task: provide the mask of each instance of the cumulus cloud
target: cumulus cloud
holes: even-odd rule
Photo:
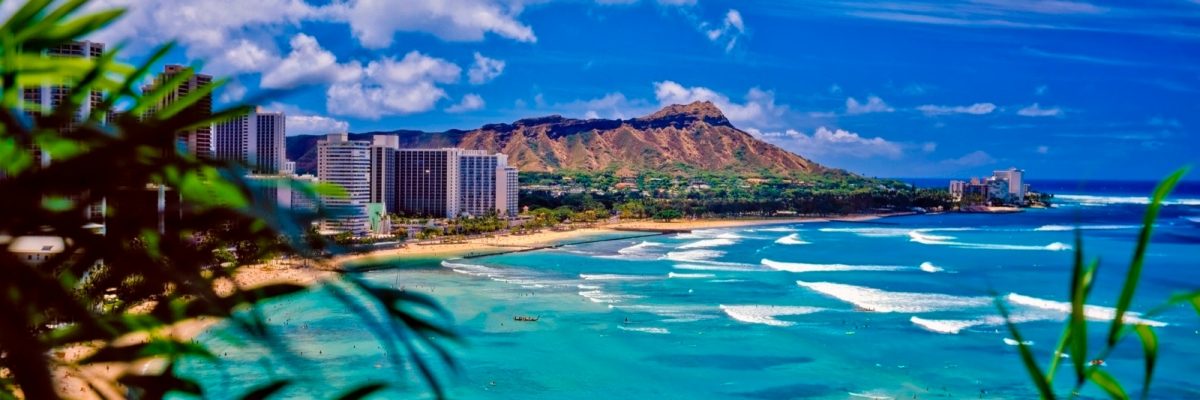
[[[800,154],[821,156],[825,155],[846,156],[858,158],[866,158],[883,157],[893,159],[899,158],[903,154],[902,145],[889,141],[880,137],[868,138],[843,129],[831,129],[823,126],[818,128],[810,135],[791,129],[781,132],[762,132],[756,129],[747,129],[751,134],[761,137]]]
[[[788,110],[787,106],[775,104],[774,92],[760,89],[756,87],[750,89],[744,97],[744,102],[740,103],[733,101],[724,95],[706,87],[686,87],[673,81],[663,81],[654,83],[656,98],[661,105],[684,104],[700,101],[711,101],[719,107],[728,119],[735,123],[743,123],[750,127],[770,127],[779,125],[781,119]]]
[[[274,67],[263,74],[260,86],[269,89],[287,89],[305,85],[330,83],[357,79],[362,73],[361,65],[356,62],[345,64],[339,64],[335,55],[321,47],[316,38],[302,33],[294,36],[290,41],[291,51],[287,57],[276,63]]]
[[[291,105],[280,103],[272,103],[263,108],[267,110],[284,112],[285,116],[286,135],[320,135],[332,133],[341,133],[348,132],[350,126],[348,122],[306,111]]]
[[[477,94],[468,94],[463,96],[460,102],[449,107],[445,111],[449,113],[460,113],[482,109],[485,105],[483,98]]]
[[[1032,117],[1049,117],[1058,116],[1063,113],[1062,109],[1058,107],[1042,108],[1037,102],[1031,105],[1018,110],[1017,114],[1021,116]]]
[[[456,82],[461,74],[461,68],[451,62],[412,51],[399,60],[389,57],[370,62],[359,74],[359,79],[334,83],[327,90],[326,108],[331,114],[376,119],[386,115],[406,114],[427,111],[435,107],[437,101],[447,97],[445,91],[438,85]]]
[[[514,2],[495,0],[407,0],[400,6],[389,0],[352,0],[348,2],[332,5],[330,13],[333,19],[348,22],[354,35],[364,47],[376,49],[390,47],[397,32],[426,32],[444,40],[457,41],[480,41],[489,33],[521,42],[536,42],[537,38],[531,27],[516,19],[522,9],[521,2]]]
[[[929,116],[945,115],[952,114],[959,114],[982,115],[992,113],[997,107],[992,103],[976,103],[971,105],[961,106],[929,105],[923,105],[916,108],[918,110]]]
[[[866,103],[861,103],[852,97],[848,97],[846,101],[846,113],[852,115],[886,112],[892,112],[895,110],[880,98],[881,97],[871,95],[873,96],[868,96]]]
[[[936,151],[937,147],[937,143],[935,142],[925,142],[922,146],[922,151],[928,153],[930,153]]]
[[[468,71],[468,79],[471,84],[480,85],[490,81],[501,75],[506,65],[505,61],[488,58],[482,55],[478,52],[474,52],[474,62]]]
[[[246,87],[236,80],[231,80],[225,85],[219,88],[220,94],[218,100],[226,103],[239,101],[243,99],[247,91]]]

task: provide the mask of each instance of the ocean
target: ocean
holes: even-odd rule
[[[1092,346],[1101,342],[1131,255],[1151,183],[1057,187],[1056,207],[1002,215],[952,213],[889,218],[865,222],[834,222],[761,226],[611,240],[547,250],[470,259],[405,260],[360,275],[376,283],[431,294],[453,313],[465,343],[454,350],[462,370],[448,381],[451,398],[587,399],[608,398],[661,399],[918,398],[1031,398],[1037,396],[993,304],[993,295],[1004,299],[1041,365],[1047,365],[1065,316],[1076,225],[1083,230],[1085,256],[1102,260],[1087,312]],[[325,382],[302,378],[284,395],[328,397],[356,385],[377,381],[397,384],[377,398],[427,397],[410,365],[394,368],[388,350],[356,315],[325,292],[315,291],[265,306],[272,326],[296,356],[288,358],[276,349],[237,345],[239,336],[230,328],[216,328],[200,338],[227,359],[219,364],[193,359],[180,366],[181,373],[199,380],[211,398],[233,398],[273,377],[307,377],[323,373]],[[1170,199],[1159,218],[1133,309],[1146,312],[1179,291],[1200,288],[1200,191],[1191,184]],[[1200,398],[1194,374],[1200,370],[1200,316],[1188,306],[1178,306],[1157,315],[1137,315],[1138,320],[1156,327],[1160,343],[1159,358],[1151,398]],[[1133,390],[1142,382],[1142,348],[1131,336],[1105,360],[1105,368]],[[1058,380],[1062,392],[1071,385],[1070,360],[1066,358]],[[1106,396],[1091,385],[1081,394],[1089,399]],[[514,322],[514,315],[539,316],[536,323]]]

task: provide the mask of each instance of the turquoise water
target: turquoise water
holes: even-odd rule
[[[1074,225],[1082,225],[1088,257],[1101,257],[1101,271],[1090,304],[1091,332],[1102,333],[1131,254],[1143,207],[1135,196],[1070,196],[1057,208],[1010,215],[953,214],[900,217],[861,223],[815,223],[697,231],[693,233],[607,241],[543,251],[461,260],[400,261],[394,268],[361,273],[372,282],[432,294],[453,312],[467,343],[455,350],[463,369],[451,382],[451,397],[545,399],[646,398],[782,399],[791,398],[1028,398],[1035,395],[989,296],[994,293],[1006,299],[1039,360],[1044,365],[1061,329],[1071,264]],[[211,398],[235,397],[268,377],[321,373],[335,384],[331,388],[304,381],[287,394],[294,397],[325,396],[368,381],[393,382],[405,387],[380,394],[379,398],[417,397],[422,393],[411,369],[396,370],[371,330],[329,295],[317,292],[268,306],[264,311],[299,360],[291,367],[279,363],[278,350],[234,346],[220,329],[203,339],[232,360],[219,366],[198,362],[184,366],[184,373],[202,380]],[[1133,309],[1147,311],[1177,291],[1200,287],[1196,257],[1200,235],[1200,202],[1184,199],[1165,207]],[[1194,375],[1200,368],[1200,317],[1189,307],[1176,307],[1142,320],[1157,327],[1161,356],[1152,392],[1153,398],[1200,398]],[[1134,388],[1142,378],[1141,345],[1132,337],[1106,359],[1106,369]],[[513,315],[541,316],[537,323],[513,322]],[[1084,397],[1104,397],[1094,387]]]

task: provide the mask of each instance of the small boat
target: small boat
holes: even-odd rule
[[[1093,366],[1107,366],[1107,364],[1104,360],[1098,359],[1093,359],[1095,360],[1091,360],[1089,364]]]
[[[538,321],[540,317],[522,316],[514,316],[513,319],[514,321],[523,322],[536,322]]]

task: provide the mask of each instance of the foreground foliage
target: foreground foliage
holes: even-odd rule
[[[172,89],[191,75],[185,72],[145,93],[136,90],[172,47],[160,47],[143,64],[132,66],[117,61],[119,48],[94,59],[47,57],[45,51],[80,39],[118,20],[124,10],[116,9],[80,14],[88,0],[29,0],[0,27],[0,90],[0,172],[0,237],[62,237],[65,249],[35,266],[0,246],[0,361],[0,398],[58,399],[54,373],[76,371],[90,388],[104,396],[104,387],[121,387],[119,397],[160,398],[171,392],[204,395],[198,384],[175,375],[176,365],[186,357],[221,359],[197,342],[174,336],[169,328],[201,317],[222,320],[245,337],[284,355],[289,351],[265,322],[255,306],[266,301],[308,290],[304,285],[282,284],[217,291],[216,282],[229,282],[245,263],[283,255],[317,264],[334,252],[322,251],[323,239],[305,235],[317,214],[299,214],[280,208],[273,199],[263,196],[241,167],[193,157],[178,151],[175,132],[244,114],[251,108],[242,106],[208,112],[198,105],[220,82],[165,103]],[[322,287],[359,314],[363,324],[387,344],[397,375],[426,381],[439,398],[444,393],[433,364],[454,364],[442,341],[455,338],[446,312],[425,296],[367,283],[351,275]],[[69,87],[69,97],[51,110],[23,101],[23,89],[47,86]],[[94,365],[129,365],[150,360],[151,367],[124,370],[114,378],[85,374]],[[246,396],[261,398],[295,387],[292,380],[277,380]],[[105,234],[96,234],[87,210],[97,204],[107,210]],[[309,197],[337,194],[338,190],[282,181]],[[98,349],[81,360],[69,360],[54,353],[73,346]],[[346,398],[358,398],[384,389],[389,381],[354,389]],[[321,371],[294,369],[296,379],[321,380]],[[153,209],[155,197],[175,203],[166,212]],[[52,158],[48,166],[36,163],[35,146]],[[100,93],[100,104],[83,113],[92,93]],[[385,310],[381,316],[367,310]]]
[[[1173,173],[1156,187],[1146,211],[1134,253],[1115,306],[1116,310],[1114,318],[1099,344],[1090,343],[1085,309],[1100,265],[1099,260],[1086,261],[1081,233],[1077,229],[1072,279],[1068,293],[1071,305],[1071,310],[1062,334],[1057,343],[1048,367],[1043,371],[1001,299],[997,297],[996,304],[1010,332],[1018,343],[1019,355],[1042,399],[1058,398],[1054,383],[1064,358],[1069,358],[1072,368],[1073,381],[1068,397],[1077,397],[1081,389],[1089,383],[1094,384],[1115,399],[1128,399],[1131,395],[1115,377],[1102,369],[1103,362],[1130,333],[1134,333],[1143,346],[1144,377],[1140,385],[1141,398],[1149,398],[1152,379],[1158,358],[1158,340],[1153,327],[1142,323],[1129,324],[1125,320],[1140,280],[1146,253],[1158,215],[1163,206],[1163,201],[1188,171],[1184,168]],[[1145,313],[1143,317],[1152,317],[1180,304],[1189,304],[1200,314],[1200,289],[1172,296],[1167,302]]]

